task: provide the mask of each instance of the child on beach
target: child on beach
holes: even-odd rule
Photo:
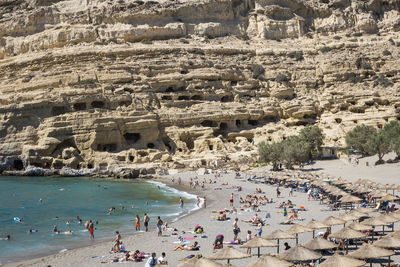
[[[158,216],[156,226],[157,224],[158,236],[158,237],[162,236],[162,230],[163,222],[160,217],[161,216]]]
[[[252,238],[251,234],[253,233],[249,230],[247,231],[246,242],[249,242]],[[247,248],[247,254],[251,254],[251,248]]]

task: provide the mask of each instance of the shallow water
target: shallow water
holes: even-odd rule
[[[115,230],[119,230],[122,235],[135,233],[134,220],[137,213],[141,219],[141,224],[143,228],[143,215],[145,211],[150,217],[150,227],[155,224],[157,216],[161,216],[164,222],[173,220],[195,209],[196,196],[156,183],[129,181],[119,181],[96,178],[71,178],[63,177],[59,178],[45,177],[0,177],[0,239],[11,234],[11,241],[0,240],[0,264],[58,252],[62,250],[92,244],[84,227],[85,220],[97,221],[95,233],[96,242],[103,241],[114,237]],[[185,203],[184,208],[179,208],[179,195],[183,198]],[[55,224],[62,234],[55,234],[52,230]],[[109,215],[107,210],[111,207],[115,207],[116,211]],[[14,217],[21,217],[22,223],[15,222]],[[79,224],[76,216],[80,217],[83,222]],[[64,234],[67,230],[72,230],[72,234]],[[39,231],[29,234],[30,229]],[[131,208],[133,203],[136,208]],[[69,221],[69,226],[65,223]]]

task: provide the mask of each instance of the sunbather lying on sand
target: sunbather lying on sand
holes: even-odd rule
[[[190,246],[185,245],[181,245],[177,246],[174,247],[174,251],[179,250],[184,251],[182,250],[192,251],[196,251],[200,249],[200,246],[199,246],[197,241],[195,241],[193,245],[188,245]]]

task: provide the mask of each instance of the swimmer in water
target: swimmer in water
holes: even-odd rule
[[[60,217],[56,216],[55,219],[58,220],[59,218]]]
[[[4,238],[0,238],[0,240],[6,240],[7,241],[11,239],[10,235],[8,235]]]
[[[58,232],[57,227],[58,226],[54,225],[53,230],[53,232]]]
[[[37,232],[39,231],[37,230],[30,229],[28,232],[30,234]]]
[[[135,209],[135,205],[133,203],[131,208],[134,209]]]
[[[66,225],[70,225],[70,222],[68,221],[67,220]]]
[[[42,203],[43,199],[41,197],[39,200],[39,203]]]

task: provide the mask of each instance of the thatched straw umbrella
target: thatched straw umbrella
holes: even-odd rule
[[[374,245],[379,247],[388,248],[399,248],[400,246],[400,238],[393,236],[386,236],[381,239],[375,242]]]
[[[355,196],[349,194],[347,195],[346,195],[339,199],[339,201],[343,203],[348,203],[359,202],[363,199],[361,199]]]
[[[374,210],[369,208],[364,207],[360,207],[356,209],[355,210],[359,212],[368,214],[369,213],[374,212]]]
[[[334,243],[322,238],[318,237],[309,241],[302,245],[305,247],[312,250],[320,250],[331,249],[336,247],[338,246]]]
[[[325,224],[329,226],[339,225],[341,224],[345,224],[346,222],[346,221],[333,216],[330,216],[328,217],[322,221]]]
[[[309,232],[313,231],[313,229],[297,224],[294,225],[288,229],[288,232],[296,235],[296,246],[298,243],[298,234],[301,233]]]
[[[249,257],[251,257],[252,256],[248,254],[234,248],[230,246],[228,246],[216,252],[216,253],[209,257],[207,258],[214,260],[226,260],[229,262],[228,263],[233,259],[241,259]]]
[[[280,255],[280,258],[284,259],[284,260],[300,262],[314,260],[321,259],[322,255],[306,248],[300,245],[296,245],[295,247],[291,248]]]
[[[313,239],[315,236],[315,231],[316,229],[329,228],[329,226],[321,222],[317,221],[313,219],[304,226],[312,229],[313,229]]]
[[[345,213],[339,215],[340,219],[347,221],[345,222],[349,221],[353,221],[358,219],[358,217],[354,215],[349,212],[345,212]]]
[[[177,265],[177,267],[221,267],[224,265],[215,262],[206,258],[202,257],[193,257],[193,258],[189,260],[184,262]]]
[[[384,196],[380,198],[379,197],[379,201],[394,201],[399,199],[399,198],[392,195],[388,195],[390,194]]]
[[[365,220],[360,223],[365,225],[372,226],[382,226],[384,233],[384,228],[385,226],[390,224],[390,223],[383,221],[377,217],[372,217],[370,218]],[[372,243],[374,240],[374,235],[375,231],[373,231],[372,239]]]
[[[359,260],[351,258],[347,256],[336,255],[332,255],[334,256],[329,257],[323,262],[318,265],[320,267],[357,267],[365,265],[366,262],[364,261]]]
[[[278,246],[277,244],[273,243],[266,239],[259,237],[257,237],[250,240],[241,246],[239,247],[244,248],[257,248],[258,250],[258,257],[260,257],[260,248],[263,247],[274,247]]]
[[[360,212],[356,209],[351,211],[350,210],[350,214],[356,217],[360,218],[364,217],[368,217],[368,215],[364,213]]]
[[[265,238],[270,240],[273,239],[277,239],[277,253],[279,253],[279,240],[282,239],[294,239],[296,238],[295,235],[286,231],[278,230],[276,230],[265,236]]]
[[[393,251],[385,249],[372,245],[364,245],[366,246],[362,246],[357,250],[351,253],[348,255],[354,258],[365,259],[370,259],[370,266],[372,267],[372,259],[377,258],[385,257],[389,257],[389,263],[390,261],[390,256],[394,255],[396,253]]]
[[[348,227],[354,230],[359,231],[368,231],[372,229],[372,226],[365,225],[360,223],[354,222],[350,224],[349,223]]]
[[[329,235],[330,238],[343,239],[349,240],[350,239],[359,239],[367,236],[367,234],[354,230],[348,227],[345,227],[338,231]],[[348,252],[348,242],[346,242],[346,252]]]
[[[265,255],[255,261],[246,266],[249,267],[266,267],[264,266],[273,267],[289,267],[293,266],[293,264],[284,260],[282,260],[274,256],[269,255]]]

